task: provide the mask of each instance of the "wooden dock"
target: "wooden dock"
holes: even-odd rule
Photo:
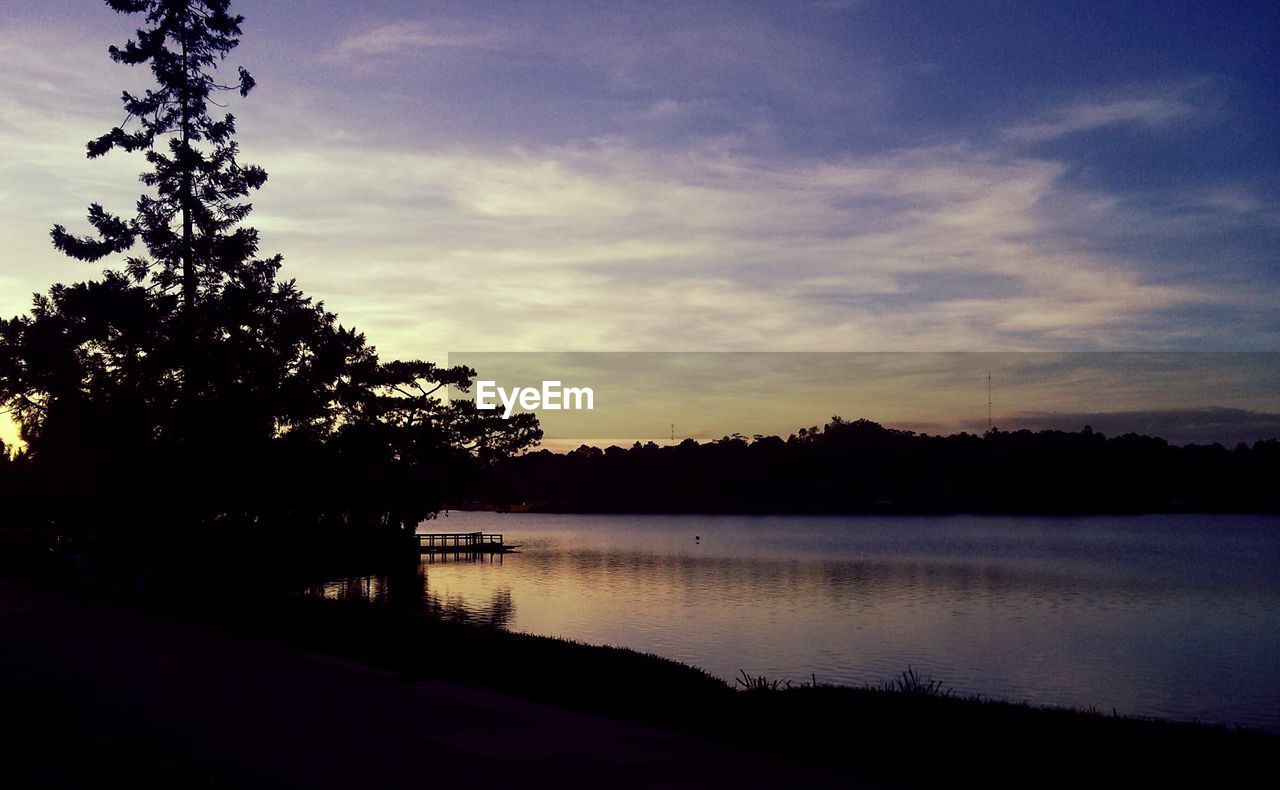
[[[468,532],[470,533],[417,533],[420,554],[504,554],[519,547],[505,543],[504,535],[499,533]]]

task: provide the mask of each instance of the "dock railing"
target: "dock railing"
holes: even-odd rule
[[[461,552],[503,551],[505,545],[504,534],[498,533],[469,532],[465,533],[417,533],[420,549],[423,553],[448,552]]]

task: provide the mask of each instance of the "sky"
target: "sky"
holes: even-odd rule
[[[248,223],[262,230],[263,252],[284,254],[286,273],[389,356],[438,359],[457,351],[1276,351],[1280,340],[1280,3],[807,1],[803,2],[439,2],[242,0],[243,40],[225,67],[247,66],[260,85],[246,100],[232,100],[244,158],[271,173]],[[62,258],[48,243],[53,222],[81,231],[89,201],[126,214],[137,197],[140,156],[83,157],[84,142],[123,120],[118,94],[147,85],[146,73],[110,63],[105,47],[124,41],[141,20],[117,15],[95,0],[0,1],[0,314],[26,311],[32,291],[97,275],[97,267]]]
[[[487,401],[501,409],[499,387],[516,412],[534,410],[544,433],[543,447],[555,450],[573,449],[585,443],[595,445],[714,440],[731,434],[789,436],[804,428],[823,426],[836,414],[847,420],[869,418],[895,428],[936,435],[1018,429],[1080,431],[1086,426],[1109,437],[1135,433],[1161,437],[1173,444],[1252,443],[1262,438],[1280,437],[1280,352],[1163,352],[628,352],[450,353],[449,363],[468,365],[493,384],[486,388]],[[515,393],[524,388],[543,389],[543,381],[556,382],[549,387],[556,408],[520,408]],[[562,394],[567,388],[591,388],[590,403]],[[474,400],[476,390],[450,390],[450,398]]]

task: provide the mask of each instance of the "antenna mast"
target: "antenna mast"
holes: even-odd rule
[[[988,369],[987,381],[988,387],[988,432],[992,431],[992,408],[991,385],[991,373]]]

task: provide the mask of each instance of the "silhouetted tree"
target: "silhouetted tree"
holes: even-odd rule
[[[479,468],[536,442],[542,436],[531,414],[508,419],[439,397],[447,386],[467,390],[475,372],[417,361],[382,362],[365,338],[279,276],[281,256],[258,257],[258,231],[241,224],[252,208],[243,199],[267,180],[263,168],[239,164],[233,116],[211,117],[207,107],[219,90],[248,94],[255,82],[243,68],[231,85],[213,78],[217,65],[237,43],[242,18],[229,13],[227,0],[106,0],[116,12],[145,14],[147,26],[123,47],[108,50],[116,63],[150,65],[158,87],[123,99],[129,121],[88,144],[90,158],[112,150],[143,151],[150,166],[135,216],[124,220],[93,203],[88,218],[97,235],[80,237],[54,225],[53,244],[75,258],[94,261],[130,251],[139,240],[146,252],[125,256],[122,271],[107,271],[101,280],[56,287],[36,297],[31,314],[0,322],[0,402],[17,417],[38,480],[27,496],[42,503],[46,521],[132,535],[201,525],[392,526],[410,528],[439,508],[448,489]]]
[[[243,17],[229,14],[229,0],[105,0],[118,13],[145,13],[147,25],[121,48],[113,45],[108,50],[114,62],[129,65],[149,64],[157,85],[139,96],[126,92],[121,96],[128,120],[87,144],[88,157],[95,158],[114,150],[143,151],[151,169],[140,180],[155,192],[140,197],[134,218],[126,220],[105,211],[100,204],[91,204],[88,217],[97,237],[73,237],[61,224],[52,227],[53,244],[69,255],[89,262],[131,249],[140,237],[149,255],[129,256],[126,269],[137,282],[149,281],[163,292],[181,286],[183,309],[193,310],[201,291],[215,291],[228,277],[234,277],[258,249],[258,234],[253,228],[236,228],[251,208],[240,200],[266,182],[267,174],[261,167],[239,164],[234,115],[228,113],[215,120],[207,110],[213,94],[233,90],[246,97],[256,82],[242,66],[233,84],[220,84],[214,77],[217,66],[237,44]],[[255,262],[255,268],[273,270],[279,266],[279,257]],[[155,145],[167,137],[166,154]]]
[[[134,218],[125,220],[92,203],[87,216],[97,235],[85,237],[72,236],[61,224],[52,227],[53,244],[72,257],[92,261],[131,249],[140,237],[147,253],[128,257],[125,268],[134,280],[161,291],[181,288],[183,316],[179,334],[187,423],[197,421],[190,395],[205,386],[195,310],[202,291],[217,291],[223,281],[240,274],[247,265],[274,274],[280,259],[252,260],[259,242],[255,229],[236,227],[251,208],[240,200],[266,182],[265,170],[239,164],[234,118],[229,112],[216,120],[207,110],[213,94],[234,90],[247,97],[255,80],[241,67],[233,84],[223,85],[214,78],[217,66],[238,43],[242,18],[228,13],[228,0],[105,0],[118,13],[143,13],[147,24],[122,48],[112,45],[108,52],[114,61],[131,66],[149,64],[157,85],[139,96],[126,92],[121,96],[128,120],[87,144],[88,157],[95,158],[112,150],[143,151],[151,169],[140,178],[153,192],[139,197]],[[165,138],[167,153],[156,147]]]

